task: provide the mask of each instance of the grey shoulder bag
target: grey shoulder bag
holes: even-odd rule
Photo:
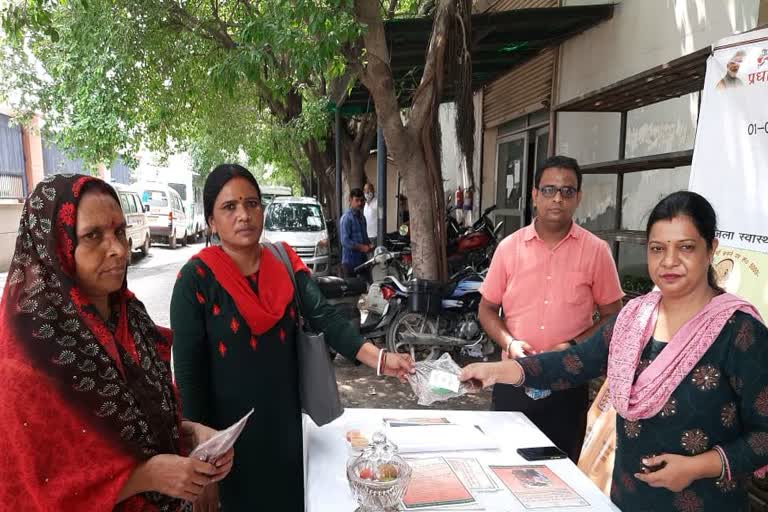
[[[315,423],[319,426],[329,423],[342,415],[343,411],[337,385],[334,367],[322,332],[316,333],[309,330],[309,324],[305,322],[301,297],[291,263],[282,243],[262,243],[278,259],[282,262],[288,272],[294,287],[294,296],[297,309],[298,325],[296,338],[299,372],[299,391],[302,410],[310,416]]]

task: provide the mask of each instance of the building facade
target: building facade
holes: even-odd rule
[[[546,155],[562,154],[576,158],[583,165],[693,149],[698,113],[698,91],[626,112],[626,133],[623,154],[619,151],[621,117],[620,113],[558,112],[557,106],[709,46],[722,37],[753,29],[768,20],[768,2],[761,0],[624,0],[616,3],[611,18],[553,48],[545,51],[484,87],[482,91],[481,140],[478,145],[480,176],[479,208],[497,204],[496,221],[504,220],[504,234],[509,234],[532,221],[531,190],[535,169]],[[665,194],[688,187],[690,167],[686,165],[668,169],[650,169],[623,175],[621,197],[621,225],[616,227],[617,174],[585,175],[582,200],[576,215],[578,222],[592,231],[619,230],[641,231],[654,204]],[[607,2],[578,0],[545,1],[500,0],[496,2],[475,2],[475,12],[534,7],[565,7]],[[617,253],[621,275],[645,276],[645,248],[643,243],[620,243]],[[444,160],[442,169],[449,175],[454,164]]]

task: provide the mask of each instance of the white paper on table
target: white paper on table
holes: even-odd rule
[[[445,460],[451,467],[462,482],[472,491],[496,491],[501,490],[494,480],[488,474],[481,463],[475,458],[450,458],[446,457]]]
[[[387,428],[387,438],[398,447],[400,453],[414,453],[444,451],[485,450],[499,449],[494,439],[486,435],[473,425],[442,425],[414,426],[406,428]]]
[[[199,445],[191,452],[189,456],[208,462],[212,462],[219,458],[232,448],[244,428],[247,421],[250,416],[254,411],[252,408],[246,415],[233,425],[224,430],[220,431],[207,441]]]

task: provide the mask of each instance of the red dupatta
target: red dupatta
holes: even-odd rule
[[[268,331],[283,317],[286,307],[292,302],[294,294],[293,285],[285,267],[270,251],[262,249],[257,278],[258,293],[255,293],[232,259],[221,247],[212,246],[202,250],[193,257],[201,260],[212,272],[217,281],[232,298],[239,312],[243,317],[254,335],[260,335]],[[308,268],[287,244],[283,244],[291,261],[294,272],[304,271],[309,272]]]

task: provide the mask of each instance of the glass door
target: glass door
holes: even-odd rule
[[[504,223],[503,236],[509,235],[525,225],[525,213],[527,204],[529,183],[528,176],[528,133],[522,133],[499,139],[497,146],[497,200],[496,219],[501,219]]]
[[[528,195],[528,202],[526,210],[525,226],[531,223],[535,214],[531,196],[531,190],[534,185],[535,179],[535,174],[548,155],[549,131],[549,127],[542,127],[532,133],[531,142],[529,149],[531,156],[530,160],[529,185],[526,191]]]

